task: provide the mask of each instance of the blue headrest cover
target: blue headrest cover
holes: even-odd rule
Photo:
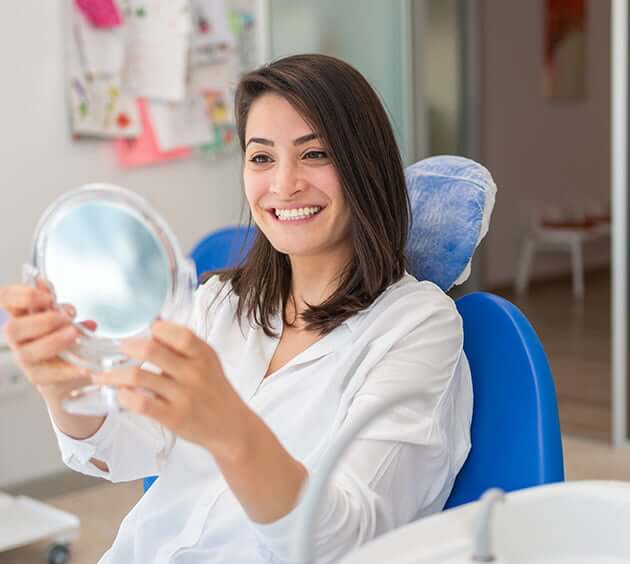
[[[488,170],[481,165],[469,159],[456,156],[434,156],[420,161],[406,168],[405,175],[411,206],[412,223],[407,246],[408,271],[419,280],[430,280],[446,291],[454,285],[463,283],[470,275],[470,263],[476,248],[487,232],[495,199],[496,186]]]

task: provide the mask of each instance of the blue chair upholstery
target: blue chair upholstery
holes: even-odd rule
[[[244,259],[251,248],[255,239],[255,229],[245,226],[229,226],[209,233],[195,245],[189,256],[195,263],[198,278],[205,272],[236,266]],[[144,478],[144,491],[146,492],[157,478],[156,476]]]
[[[255,228],[244,226],[229,226],[210,233],[197,243],[189,255],[193,260],[196,266],[198,276],[205,272],[235,266],[239,264],[247,255],[255,239]]]
[[[157,478],[157,476],[152,476],[148,477],[145,477],[143,481],[143,486],[144,492],[148,491],[148,490],[155,481]]]
[[[477,500],[487,488],[497,487],[510,491],[564,480],[562,447],[554,383],[543,347],[532,326],[518,308],[506,300],[491,294],[479,292],[467,295],[456,301],[464,326],[464,349],[471,368],[474,395],[474,405],[471,435],[472,448],[468,458],[457,478],[446,508]]]

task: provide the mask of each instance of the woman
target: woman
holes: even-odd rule
[[[158,474],[160,478],[125,518],[112,547],[100,562],[238,563],[284,562],[300,489],[338,433],[364,411],[412,384],[423,394],[388,413],[355,440],[325,496],[316,539],[320,562],[330,562],[369,539],[421,516],[441,510],[469,450],[472,397],[469,368],[462,350],[462,324],[452,301],[430,282],[419,282],[405,272],[404,251],[410,219],[403,170],[391,126],[376,93],[355,69],[336,59],[318,54],[284,58],[241,77],[235,103],[239,139],[244,155],[243,178],[246,195],[259,235],[244,265],[211,277],[196,292],[194,321],[189,329],[159,319],[152,327],[151,338],[126,340],[123,348],[130,357],[159,366],[161,374],[129,367],[91,376],[92,381],[118,386],[120,403],[127,411],[102,417],[78,417],[62,412],[61,397],[89,375],[55,357],[77,336],[69,320],[51,310],[51,298],[43,288],[10,287],[0,290],[0,304],[12,314],[4,332],[23,369],[45,398],[65,463],[76,471],[118,482]]]

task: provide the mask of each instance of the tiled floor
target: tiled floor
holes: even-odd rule
[[[494,291],[514,302],[525,313],[540,337],[549,359],[557,390],[561,427],[564,433],[610,442],[611,434],[611,382],[610,279],[608,271],[597,271],[586,276],[586,294],[583,302],[574,300],[571,293],[570,281],[566,279],[534,284],[527,298],[515,298],[511,291]]]

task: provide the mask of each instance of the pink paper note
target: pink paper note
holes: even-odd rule
[[[192,152],[191,147],[182,147],[167,151],[161,151],[158,146],[154,130],[150,120],[147,104],[145,99],[140,98],[138,101],[138,106],[142,130],[141,135],[135,139],[119,139],[115,141],[115,148],[120,166],[125,167],[135,167],[158,163],[189,156]]]
[[[119,26],[123,23],[122,18],[114,0],[75,0],[77,5],[92,25],[98,28],[111,28]]]

